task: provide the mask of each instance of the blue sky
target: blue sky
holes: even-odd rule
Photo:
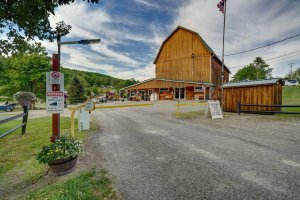
[[[74,4],[58,7],[55,16],[51,16],[50,20],[53,25],[57,22],[63,20],[72,27],[71,33],[62,41],[72,40],[101,38],[101,44],[87,46],[77,45],[62,46],[62,56],[61,61],[64,66],[80,70],[97,72],[120,78],[133,78],[142,80],[154,77],[155,67],[152,63],[163,40],[179,25],[198,32],[214,51],[217,55],[221,55],[222,45],[222,29],[223,17],[216,7],[219,0],[187,0],[183,1],[177,0],[101,0],[100,4],[90,4],[77,0]],[[300,19],[299,15],[300,1],[292,0],[237,0],[228,0],[225,48],[225,55],[257,47],[300,33]],[[232,75],[238,70],[238,66],[245,65],[253,61],[256,56],[262,56],[265,60],[272,59],[267,62],[273,70],[273,76],[283,76],[290,71],[289,63],[294,63],[293,69],[300,67],[300,36],[273,46],[237,56],[225,57],[225,63],[232,70]],[[56,44],[43,41],[44,46],[50,54],[56,52]],[[277,60],[272,58],[285,54],[289,55]]]

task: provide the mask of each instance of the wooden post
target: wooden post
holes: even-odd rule
[[[239,116],[240,114],[240,101],[238,101],[237,105],[237,109]]]
[[[55,142],[55,138],[59,137],[60,135],[60,114],[52,114],[52,131],[51,142]],[[57,54],[53,54],[52,59],[52,70],[55,71],[59,71],[59,55]],[[52,87],[52,91],[60,91],[60,85],[58,84],[53,84]]]
[[[180,101],[178,99],[177,103],[176,108],[177,106],[176,111],[176,117],[178,120],[179,116],[179,111]]]
[[[26,133],[26,129],[28,118],[28,108],[30,108],[26,105],[27,106],[23,106],[23,111],[25,115],[23,116],[22,125],[23,123],[22,130],[22,134],[25,134]]]

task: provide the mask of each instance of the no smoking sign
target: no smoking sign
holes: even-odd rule
[[[62,75],[60,72],[55,71],[51,71],[50,74],[50,84],[60,84],[61,83],[61,79]]]

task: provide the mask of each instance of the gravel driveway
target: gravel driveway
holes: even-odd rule
[[[156,102],[154,106],[130,108],[97,110],[93,112],[92,117],[101,127],[100,133],[95,140],[99,141],[102,152],[100,156],[104,158],[103,165],[107,168],[114,179],[117,190],[124,199],[132,200],[137,199],[245,199],[300,199],[300,120],[280,120],[273,116],[225,114],[225,120],[214,120],[202,117],[184,120],[175,118],[175,102]]]

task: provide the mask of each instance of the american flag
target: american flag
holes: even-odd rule
[[[224,5],[226,0],[221,0],[217,5],[217,7],[219,8],[219,12],[220,10],[223,14],[224,12]]]

